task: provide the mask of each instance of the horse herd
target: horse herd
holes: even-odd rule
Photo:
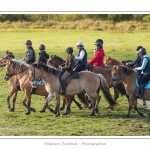
[[[109,108],[111,108],[115,105],[120,93],[126,96],[128,100],[129,105],[128,110],[126,117],[130,117],[130,113],[133,105],[134,108],[140,116],[144,116],[137,107],[137,99],[133,94],[139,90],[136,86],[135,79],[136,81],[136,73],[134,70],[127,67],[121,63],[111,58],[106,58],[105,68],[99,67],[93,67],[93,72],[87,71],[82,71],[78,73],[79,78],[72,79],[70,76],[68,79],[68,85],[66,89],[66,94],[61,96],[64,96],[63,102],[63,106],[60,108],[60,96],[61,98],[60,89],[60,83],[59,79],[61,75],[61,73],[58,68],[61,64],[65,62],[63,59],[55,55],[51,55],[46,65],[40,63],[36,63],[29,65],[23,63],[15,59],[13,53],[7,51],[5,55],[0,59],[0,67],[6,67],[6,71],[5,78],[7,81],[10,88],[9,93],[7,97],[7,101],[8,107],[10,111],[15,111],[15,105],[17,94],[19,90],[23,91],[25,94],[23,100],[23,104],[27,109],[26,115],[30,115],[31,111],[35,111],[35,109],[31,107],[31,95],[34,94],[42,96],[45,96],[45,104],[40,112],[44,112],[47,108],[54,113],[57,118],[60,114],[60,109],[63,110],[66,104],[66,109],[64,115],[70,114],[70,107],[73,100],[81,110],[82,108],[81,106],[75,99],[74,97],[76,94],[84,105],[84,107],[88,107],[92,109],[90,116],[94,116],[95,113],[100,114],[99,108],[99,104],[101,97],[99,93],[101,89],[109,104]],[[144,98],[143,102],[150,99],[150,95],[149,88],[145,90]],[[56,99],[56,106],[53,110],[48,103],[54,98]],[[111,96],[110,89],[112,86],[114,89],[114,97]],[[10,101],[10,97],[13,96],[13,105],[11,108]],[[36,88],[33,93],[33,83],[36,83]],[[44,81],[44,84],[39,85],[39,81]]]

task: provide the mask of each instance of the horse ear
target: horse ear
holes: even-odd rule
[[[9,51],[8,49],[6,52],[6,56],[9,52]]]
[[[56,55],[53,55],[53,58],[56,58]]]

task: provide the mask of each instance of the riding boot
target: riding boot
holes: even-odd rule
[[[140,94],[135,94],[136,97],[143,99],[144,91],[144,86],[146,86],[142,84],[141,86],[140,84]]]
[[[61,80],[61,94],[65,94],[66,92],[66,81],[65,80]]]

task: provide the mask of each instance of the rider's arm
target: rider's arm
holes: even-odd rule
[[[80,56],[75,56],[75,58],[73,59],[80,61],[82,60],[85,54],[85,52],[83,50],[80,52]]]
[[[144,70],[148,62],[148,60],[149,59],[145,58],[144,57],[143,62],[141,67],[134,68],[137,70]]]

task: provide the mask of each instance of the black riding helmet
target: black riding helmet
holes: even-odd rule
[[[39,46],[39,50],[45,50],[45,46],[46,45],[42,44]]]
[[[97,39],[95,43],[100,42],[103,44],[103,40],[101,39]]]
[[[136,50],[137,51],[138,51],[142,48],[144,48],[142,46],[138,46]]]
[[[72,47],[68,47],[66,50],[67,53],[73,53],[73,48]]]
[[[138,52],[138,53],[142,53],[144,56],[146,53],[146,49],[145,48],[141,48]]]
[[[95,42],[95,45],[101,48],[103,48],[103,44],[101,42],[97,42],[96,44]]]
[[[24,43],[27,45],[32,45],[32,41],[30,40],[28,40]]]

